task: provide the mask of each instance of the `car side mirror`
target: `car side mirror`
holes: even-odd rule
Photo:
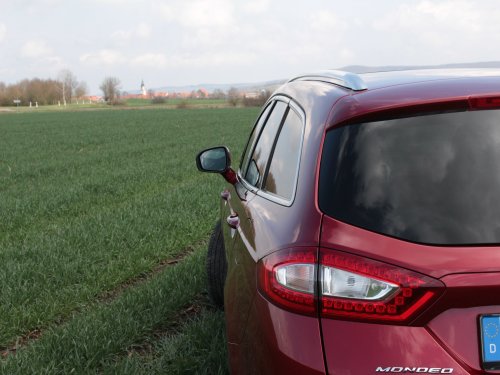
[[[229,150],[225,147],[221,146],[207,149],[202,151],[197,155],[196,160],[197,166],[199,170],[204,172],[219,173],[223,173],[229,168],[230,164],[230,157]]]
[[[229,183],[234,184],[237,182],[237,177],[235,172],[230,168],[231,162],[231,156],[229,150],[223,146],[218,146],[220,147],[215,147],[204,150],[199,153],[196,158],[196,162],[198,170],[205,172],[216,173],[220,173]]]

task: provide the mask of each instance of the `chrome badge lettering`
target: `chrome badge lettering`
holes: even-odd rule
[[[452,374],[454,370],[453,368],[445,368],[423,367],[401,367],[397,366],[393,367],[389,366],[390,367],[380,367],[380,366],[376,368],[376,372],[387,373],[419,373],[442,374]]]

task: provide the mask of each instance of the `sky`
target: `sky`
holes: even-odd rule
[[[90,94],[100,94],[99,86],[106,76],[120,78],[123,90],[138,90],[142,79],[148,88],[209,83],[244,83],[283,79],[302,73],[351,65],[427,65],[500,60],[500,0],[306,0],[71,0],[0,0],[0,82],[14,83],[26,78],[56,78],[62,69],[70,69],[79,80],[87,82]]]

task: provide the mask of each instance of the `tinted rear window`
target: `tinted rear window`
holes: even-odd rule
[[[321,166],[319,196],[320,207],[328,215],[343,221],[369,230],[410,241],[422,243],[447,245],[500,244],[500,110],[438,114],[361,124],[349,125],[329,131],[326,137]]]

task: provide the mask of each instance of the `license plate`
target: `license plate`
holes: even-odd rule
[[[483,368],[487,370],[500,369],[500,314],[498,315],[484,315],[480,317],[480,325],[481,347]]]

